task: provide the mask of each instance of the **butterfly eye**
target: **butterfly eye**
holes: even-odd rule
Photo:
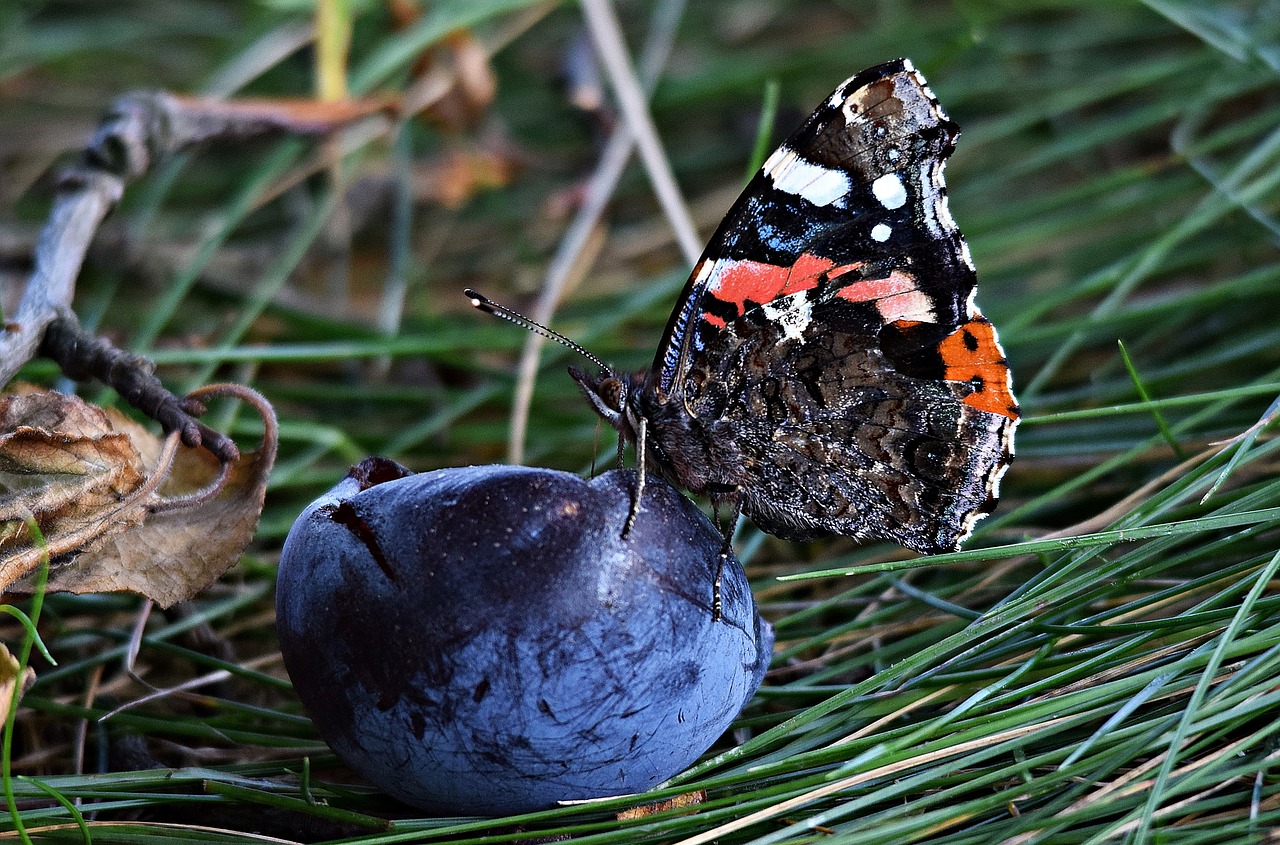
[[[607,407],[615,411],[622,411],[624,387],[620,379],[610,376],[601,381],[597,389],[598,394]]]

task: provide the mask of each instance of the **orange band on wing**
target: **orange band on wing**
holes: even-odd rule
[[[950,381],[971,383],[976,390],[962,400],[976,409],[1016,419],[1020,416],[1018,406],[1010,390],[1008,366],[990,322],[979,314],[961,326],[939,344],[938,350],[945,368],[944,378]]]
[[[721,301],[736,304],[740,316],[745,313],[747,301],[762,305],[781,297],[816,287],[822,274],[834,267],[831,260],[803,253],[792,266],[780,266],[744,259],[729,263],[723,269],[717,268],[717,276],[709,284],[708,292]]]
[[[932,322],[936,320],[932,299],[919,289],[917,277],[905,271],[893,270],[887,277],[861,280],[841,288],[836,295],[851,302],[873,304],[886,324],[909,320],[917,322]]]
[[[909,274],[899,271],[892,271],[888,277],[883,278],[859,280],[842,288],[835,295],[852,302],[868,302],[906,293],[917,290],[916,279]]]

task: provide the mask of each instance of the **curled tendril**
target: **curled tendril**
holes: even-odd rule
[[[269,402],[261,393],[247,386],[233,383],[220,383],[201,387],[183,397],[184,406],[202,411],[208,398],[232,398],[247,402],[263,419],[264,430],[258,458],[273,463],[278,449],[278,424],[273,410]],[[182,495],[160,498],[148,507],[152,513],[160,513],[202,505],[216,498],[226,486],[234,460],[219,458],[220,468],[217,477],[203,488]],[[173,455],[169,454],[167,465],[161,464],[153,474],[162,480],[167,477],[172,465]],[[175,432],[166,439],[166,450],[171,441],[176,442]],[[163,465],[164,473],[159,472]]]

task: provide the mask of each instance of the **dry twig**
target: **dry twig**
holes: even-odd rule
[[[75,287],[87,250],[100,224],[120,200],[127,184],[145,174],[156,162],[174,154],[214,140],[240,140],[278,134],[323,134],[386,108],[386,103],[331,103],[244,101],[229,103],[181,97],[162,92],[142,92],[117,99],[77,161],[57,176],[54,206],[37,242],[33,269],[13,318],[6,321],[0,339],[0,384],[8,383],[27,362],[40,353],[54,359],[68,376],[77,380],[95,376],[119,391],[125,399],[161,423],[166,433],[178,432],[186,446],[203,446],[223,461],[233,461],[238,452],[230,440],[193,419],[203,408],[175,397],[153,376],[150,361],[125,353],[82,329],[71,308]]]

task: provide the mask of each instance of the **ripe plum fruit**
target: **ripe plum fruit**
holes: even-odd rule
[[[681,772],[719,737],[754,693],[770,660],[773,630],[759,617],[741,565],[731,557],[722,571],[722,619],[712,619],[713,580],[722,537],[690,500],[654,477],[646,484],[637,521],[626,539],[620,537],[636,478],[630,471],[611,471],[589,481],[564,472],[512,466],[478,466],[415,474],[386,459],[370,458],[304,512],[290,532],[279,564],[277,626],[285,662],[300,698],[329,746],[360,775],[407,804],[439,814],[497,815],[548,808],[557,801],[641,792]]]

